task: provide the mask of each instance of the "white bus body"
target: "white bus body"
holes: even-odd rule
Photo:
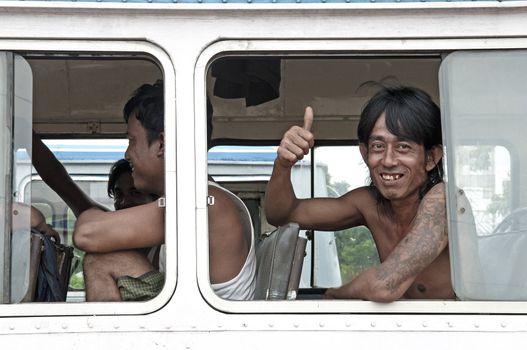
[[[237,57],[243,60],[279,58],[282,76],[279,99],[247,109],[241,100],[226,101],[213,97],[215,127],[212,138],[222,145],[233,139],[256,144],[276,144],[289,125],[300,124],[304,105],[314,106],[316,141],[357,145],[356,127],[361,108],[372,92],[361,84],[385,79],[422,87],[442,106],[447,171],[450,247],[453,260],[464,263],[463,242],[455,239],[465,221],[463,204],[456,201],[457,185],[473,186],[473,207],[477,222],[477,237],[492,236],[492,229],[508,214],[527,205],[526,167],[527,156],[521,111],[527,99],[524,92],[505,104],[503,85],[521,93],[520,81],[527,81],[522,55],[527,48],[527,1],[416,2],[266,3],[139,2],[116,2],[58,2],[0,1],[0,139],[2,156],[0,197],[1,243],[9,247],[10,207],[14,194],[10,184],[16,174],[12,146],[23,148],[14,138],[29,139],[32,127],[19,127],[25,119],[42,137],[125,138],[125,126],[119,110],[137,84],[163,78],[165,87],[166,193],[166,282],[159,296],[147,302],[76,303],[11,303],[4,289],[0,311],[0,342],[2,348],[61,347],[76,349],[111,348],[142,349],[280,349],[290,347],[305,349],[364,347],[418,349],[471,348],[524,348],[527,343],[527,301],[521,293],[511,296],[497,287],[479,295],[461,268],[453,272],[462,300],[402,300],[386,304],[357,300],[324,300],[317,298],[289,301],[255,301],[237,302],[220,299],[209,286],[208,269],[206,96],[212,94],[214,81],[209,68],[219,59]],[[502,150],[493,148],[485,154],[485,167],[474,170],[461,158],[483,144],[507,149],[507,169],[503,168]],[[28,93],[19,93],[18,73],[13,67],[15,61],[27,62],[34,79]],[[10,285],[9,249],[3,249],[2,287]],[[505,198],[505,210],[488,219],[489,204],[497,203],[493,196]],[[509,257],[514,268],[525,269],[521,245]],[[476,71],[485,60],[505,63]],[[26,106],[22,118],[14,106],[17,98]],[[488,266],[495,267],[501,259],[488,259]],[[471,173],[471,181],[463,182],[464,173]],[[482,81],[457,78],[479,76]],[[12,136],[13,123],[21,134]],[[490,186],[495,191],[487,195],[483,190]],[[482,180],[489,170],[493,179]],[[492,274],[501,275],[504,271],[497,268]]]

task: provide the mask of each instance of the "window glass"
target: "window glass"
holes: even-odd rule
[[[527,210],[526,159],[524,150],[527,146],[523,130],[526,120],[527,101],[524,90],[527,73],[527,51],[496,51],[492,52],[457,52],[447,57],[443,63],[440,72],[442,113],[448,165],[448,185],[450,225],[450,244],[454,285],[457,296],[462,299],[495,300],[527,300],[527,273],[524,267],[527,263]]]
[[[11,303],[21,302],[30,292],[29,270],[30,264],[29,254],[30,250],[31,224],[32,217],[30,208],[31,202],[27,199],[20,198],[17,188],[17,184],[28,172],[31,167],[31,148],[32,102],[32,71],[26,60],[17,55],[13,55],[13,90],[14,94],[12,138],[13,142],[13,155],[8,158],[13,160],[12,167],[12,194],[13,202],[11,240],[10,244],[3,242],[9,247],[8,251],[11,256],[11,268],[9,281],[11,285],[9,299]]]
[[[459,175],[458,185],[465,193],[471,205],[478,236],[486,236],[512,229],[504,226],[504,217],[511,213],[512,202],[511,191],[511,161],[509,152],[504,146],[482,145],[459,146],[456,160],[455,168]]]

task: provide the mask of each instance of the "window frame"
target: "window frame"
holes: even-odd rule
[[[272,301],[274,302],[258,301],[234,302],[220,298],[213,292],[209,282],[208,267],[208,228],[206,198],[207,194],[207,174],[206,112],[207,72],[212,62],[219,57],[234,56],[326,57],[334,55],[365,56],[396,56],[407,57],[431,54],[443,55],[456,50],[487,50],[527,48],[527,38],[512,38],[430,39],[404,39],[310,40],[226,40],[216,42],[205,48],[199,57],[194,72],[196,126],[195,130],[197,214],[196,218],[197,238],[197,276],[199,288],[203,296],[214,308],[227,313],[282,313],[329,314],[333,313],[380,314],[475,314],[488,313],[527,314],[527,302],[431,300],[403,300],[385,304],[356,300],[323,300]],[[447,193],[447,204],[454,201]],[[447,139],[445,139],[445,155],[448,148]]]
[[[176,287],[177,277],[176,263],[177,259],[177,215],[167,215],[165,221],[166,232],[174,232],[170,235],[166,235],[165,243],[167,248],[166,269],[171,272],[166,275],[165,286],[157,297],[145,302],[79,303],[34,303],[0,304],[0,317],[21,316],[84,315],[129,315],[146,314],[161,309],[171,297]],[[134,40],[110,40],[106,39],[88,40],[49,40],[43,39],[25,40],[1,39],[0,44],[0,51],[28,54],[65,55],[88,54],[106,56],[146,55],[152,57],[163,73],[165,96],[176,96],[176,89],[175,70],[171,59],[166,51],[150,42]],[[174,98],[165,98],[165,115],[175,117],[165,117],[165,174],[176,168],[176,107]],[[176,213],[176,173],[172,171],[172,176],[166,176],[165,188],[169,197],[166,202],[166,210]],[[173,193],[174,197],[170,198]]]

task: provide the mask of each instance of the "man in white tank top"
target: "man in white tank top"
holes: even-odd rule
[[[237,300],[249,300],[254,298],[256,278],[256,262],[253,227],[248,210],[242,201],[232,193],[209,180],[209,195],[214,196],[214,204],[209,207],[209,250],[210,254],[209,265],[209,270],[211,285],[216,294],[224,299]]]

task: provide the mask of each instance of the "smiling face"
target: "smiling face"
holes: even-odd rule
[[[413,141],[401,139],[389,131],[386,126],[384,112],[376,122],[366,144],[361,144],[360,147],[363,158],[368,166],[373,183],[382,195],[385,198],[393,203],[397,201],[410,201],[414,202],[419,199],[419,190],[424,185],[428,178],[428,171],[432,170],[436,164],[436,158],[434,152],[440,152],[435,148],[433,152],[425,152],[424,146]]]
[[[164,146],[163,135],[153,140],[149,144],[147,136],[147,131],[141,124],[135,116],[131,116],[128,121],[127,132],[129,142],[128,147],[125,153],[125,159],[129,161],[132,171],[133,181],[137,190],[144,193],[152,193],[161,196],[164,194]]]

